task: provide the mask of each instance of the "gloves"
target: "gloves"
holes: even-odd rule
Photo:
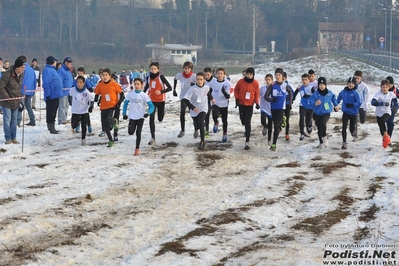
[[[224,85],[221,89],[221,91],[224,95],[226,92]]]
[[[351,103],[347,103],[346,106],[346,107],[351,108],[355,106]]]
[[[147,113],[146,113],[144,114],[144,118],[146,118],[150,115]]]
[[[95,106],[91,105],[90,106],[88,109],[89,113],[92,113],[93,109],[93,107]]]
[[[178,95],[176,91],[177,90],[173,90],[173,96],[177,97]]]
[[[120,106],[121,105],[117,104],[114,109],[116,110],[120,110]]]
[[[23,111],[25,107],[23,103],[21,102],[20,101],[18,111],[21,112]]]
[[[130,89],[133,90],[134,89],[133,86],[130,86]]]
[[[272,102],[276,102],[277,100],[277,98],[272,98]]]
[[[260,106],[257,102],[255,108],[259,110],[260,108]]]
[[[389,102],[385,102],[384,105],[386,106],[390,106],[390,103]]]
[[[128,118],[128,116],[127,115],[123,115],[123,120],[127,120]]]
[[[235,103],[236,103],[235,107],[236,109],[239,105],[239,101],[236,97]]]

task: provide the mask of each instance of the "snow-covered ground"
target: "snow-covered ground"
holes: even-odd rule
[[[133,157],[136,136],[127,135],[127,121],[121,121],[119,142],[112,148],[106,148],[107,139],[96,136],[100,130],[100,113],[97,106],[90,117],[96,134],[87,137],[88,146],[80,146],[80,134],[72,134],[68,125],[55,127],[62,132],[57,135],[50,135],[46,129],[44,109],[36,127],[25,127],[23,153],[20,145],[0,145],[0,265],[286,265],[328,265],[325,263],[342,261],[349,265],[378,265],[385,260],[395,266],[399,242],[398,217],[399,210],[398,181],[398,133],[394,130],[392,146],[384,150],[374,116],[374,109],[370,107],[367,122],[359,126],[359,140],[348,144],[348,150],[341,150],[340,112],[333,113],[328,125],[329,146],[321,151],[316,148],[318,142],[316,133],[300,143],[298,125],[298,98],[294,105],[291,118],[291,141],[287,143],[281,133],[276,152],[271,152],[261,131],[259,111],[255,110],[252,121],[251,150],[244,150],[243,126],[239,123],[238,112],[232,99],[229,110],[229,138],[227,143],[221,143],[222,133],[210,133],[205,152],[197,149],[198,139],[194,139],[191,118],[186,114],[186,136],[179,140],[179,102],[170,94],[167,101],[167,112],[163,123],[156,122],[156,146],[146,145],[150,138],[148,120],[144,125],[140,156]],[[363,70],[373,95],[379,88],[378,84],[388,73],[355,61],[330,56],[318,61],[313,57],[282,63],[272,63],[256,67],[256,77],[263,85],[263,76],[278,67],[283,67],[295,87],[299,84],[301,75],[311,68],[327,77],[327,81],[344,81],[358,69]],[[384,245],[376,249],[390,254],[375,258],[373,245]],[[331,85],[327,86],[337,94],[344,85]],[[231,74],[233,84],[241,77]],[[22,144],[22,127],[17,138]],[[361,251],[368,252],[365,258],[361,255]],[[352,245],[349,249],[340,245]]]

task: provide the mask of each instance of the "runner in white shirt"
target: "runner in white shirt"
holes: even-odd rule
[[[126,120],[129,118],[128,133],[129,135],[133,135],[136,131],[136,144],[134,156],[138,156],[140,153],[140,146],[142,129],[145,117],[146,119],[150,114],[154,112],[154,106],[150,98],[147,94],[143,92],[144,84],[143,80],[139,78],[135,78],[133,82],[135,89],[128,92],[125,99],[123,107],[123,119]],[[130,105],[128,115],[126,115],[128,105]],[[146,105],[148,105],[148,110],[146,113]]]
[[[392,91],[389,91],[389,84],[390,84],[388,80],[381,80],[381,90],[376,93],[372,98],[371,105],[376,107],[375,113],[382,138],[382,144],[384,148],[387,148],[391,143],[390,137],[387,132],[386,121],[390,118],[391,114],[391,101],[397,97]]]
[[[228,109],[230,94],[231,83],[225,78],[225,68],[219,68],[216,70],[217,78],[212,80],[209,85],[212,89],[212,95],[216,103],[212,105],[212,115],[214,122],[213,132],[217,134],[219,123],[218,118],[221,117],[223,125],[223,133],[222,142],[227,142],[227,129],[228,123],[227,119],[228,115]]]
[[[205,146],[204,140],[205,136],[204,132],[205,120],[206,114],[208,110],[208,98],[212,104],[215,104],[215,100],[213,98],[211,94],[211,90],[209,86],[205,84],[205,75],[202,71],[196,74],[196,85],[190,87],[181,102],[190,109],[190,114],[193,120],[195,130],[194,134],[194,138],[198,138],[198,130],[200,133],[201,141],[198,147],[200,150],[204,150]]]
[[[94,103],[94,97],[86,87],[85,84],[85,78],[82,76],[78,76],[76,80],[76,87],[71,88],[69,94],[72,98],[72,114],[71,123],[73,133],[79,125],[80,121],[82,125],[81,135],[82,133],[81,142],[82,146],[86,145],[86,137],[87,125],[89,117],[89,112],[91,113],[93,109]]]

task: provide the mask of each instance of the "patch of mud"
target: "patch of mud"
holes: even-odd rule
[[[206,235],[209,235],[217,231],[217,228],[211,226],[205,225],[195,229],[194,230],[189,232],[185,235],[173,241],[164,243],[161,246],[161,248],[155,256],[159,256],[164,254],[167,252],[173,252],[177,254],[188,253],[192,256],[197,256],[197,253],[204,250],[199,250],[189,249],[185,248],[184,241],[186,241],[192,238],[198,237]]]
[[[216,161],[220,160],[220,159],[224,158],[223,156],[217,153],[200,153],[196,154],[196,159],[198,163],[198,167],[201,168],[208,167],[214,165]]]
[[[169,148],[175,148],[180,145],[176,142],[166,142],[168,143],[164,143],[160,145],[156,145],[152,146],[152,149],[156,151],[165,150]]]
[[[333,172],[348,166],[358,167],[362,166],[358,164],[355,164],[343,161],[336,161],[338,162],[328,163],[329,164],[325,163],[321,164],[317,163],[313,163],[311,164],[311,168],[315,168],[320,169],[323,174],[330,174]]]

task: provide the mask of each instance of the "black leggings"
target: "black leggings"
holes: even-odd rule
[[[128,133],[129,135],[133,135],[135,132],[136,130],[136,149],[139,149],[140,144],[141,140],[141,136],[144,120],[143,118],[136,120],[130,119],[129,122],[128,129]]]
[[[313,110],[311,109],[306,109],[305,107],[301,106],[300,107],[300,116],[299,123],[300,133],[301,135],[305,135],[305,129],[304,131],[305,126],[308,127],[312,127],[312,122]]]
[[[291,105],[286,105],[286,108],[284,114],[286,118],[286,128],[285,126],[286,135],[290,134],[289,133],[290,125],[289,121],[292,107]]]
[[[210,101],[208,101],[208,112],[206,113],[205,124],[205,130],[209,132],[209,125],[210,119],[211,109],[212,111]]]
[[[386,131],[387,133],[386,121],[387,123],[387,121],[390,117],[391,116],[387,113],[385,113],[382,117],[378,117],[377,115],[377,122],[380,130],[380,134],[383,136]]]
[[[354,135],[356,131],[357,115],[350,115],[346,113],[343,113],[342,118],[342,138],[344,143],[346,142],[347,138],[347,128],[348,122],[350,122],[350,126],[349,129],[351,134]]]
[[[263,127],[267,127],[268,131],[268,141],[272,140],[271,139],[273,127],[273,122],[272,118],[268,117],[266,113],[262,112],[261,113],[261,123]],[[267,119],[267,123],[266,121]]]
[[[213,105],[212,108],[212,115],[214,123],[218,123],[218,118],[221,116],[222,121],[223,125],[223,134],[227,134],[227,130],[228,124],[227,120],[228,116],[228,107],[220,107],[216,105]]]
[[[113,108],[109,109],[101,110],[101,122],[104,127],[105,132],[110,142],[111,141],[112,141],[111,129],[115,123],[114,112],[114,110],[116,109]]]
[[[250,138],[251,130],[251,121],[253,113],[253,106],[247,106],[239,105],[240,118],[241,122],[245,127],[245,130],[246,142],[249,142]]]
[[[327,127],[327,123],[330,117],[330,114],[320,115],[322,116],[318,115],[315,114],[314,116],[316,127],[317,125],[318,130],[318,134],[319,142],[322,143],[323,143],[323,137],[326,137],[327,133],[326,132]]]
[[[271,110],[272,114],[272,117],[274,125],[273,142],[273,144],[276,144],[280,131],[280,127],[283,120],[284,110],[282,109],[273,109]]]
[[[158,121],[161,122],[162,122],[165,114],[165,102],[153,102],[154,107],[154,111],[150,116],[149,122],[151,134],[151,137],[155,139],[155,111],[157,111],[158,115]]]
[[[181,101],[180,106],[180,119],[181,129],[184,133],[185,129],[185,118],[186,110],[188,107],[183,103],[185,102]]]
[[[71,125],[74,130],[76,129],[76,128],[79,124],[80,121],[82,126],[81,136],[82,135],[81,139],[85,139],[87,130],[87,125],[89,118],[89,113],[84,113],[86,114],[72,114],[71,121]]]
[[[195,130],[199,130],[200,132],[201,143],[202,142],[204,142],[204,138],[205,138],[204,134],[205,124],[206,113],[204,112],[200,112],[196,117],[192,117],[194,125]]]

